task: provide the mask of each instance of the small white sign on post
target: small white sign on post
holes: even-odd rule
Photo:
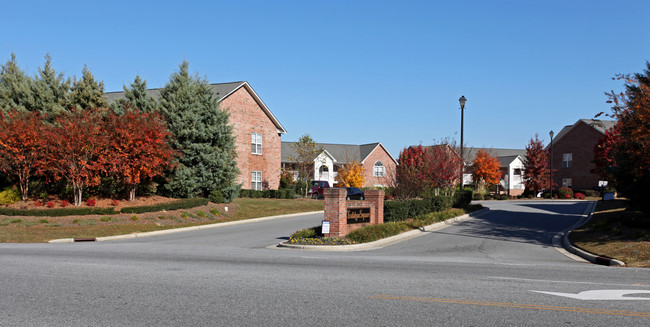
[[[323,220],[322,223],[322,234],[329,234],[330,232],[330,221]]]

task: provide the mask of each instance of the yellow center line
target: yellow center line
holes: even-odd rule
[[[645,317],[650,319],[650,313],[612,310],[607,310],[586,308],[566,307],[552,306],[528,304],[479,301],[456,299],[427,298],[421,297],[397,296],[385,295],[376,295],[369,298],[381,299],[398,300],[443,303],[459,304],[474,305],[500,307],[517,308],[528,309],[569,312],[588,313],[626,316]]]

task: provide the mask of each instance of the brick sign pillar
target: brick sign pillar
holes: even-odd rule
[[[326,188],[324,191],[325,204],[324,213],[324,220],[330,221],[330,232],[323,236],[330,237],[340,237],[359,227],[371,224],[378,224],[383,223],[384,190],[369,190],[365,191],[365,200],[346,200],[347,192],[346,188]]]

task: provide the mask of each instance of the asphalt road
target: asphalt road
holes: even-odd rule
[[[279,326],[283,325],[322,326],[358,325],[363,326],[559,326],[641,326],[650,324],[650,300],[582,300],[534,291],[572,293],[599,290],[650,291],[650,269],[612,268],[574,261],[552,247],[551,236],[578,221],[588,202],[548,201],[514,202],[485,202],[491,212],[481,216],[417,238],[376,250],[353,252],[317,252],[269,247],[287,238],[292,231],[319,224],[322,214],[143,238],[96,243],[42,244],[0,244],[0,326]],[[625,297],[650,298],[650,294],[632,294]],[[603,297],[603,291],[590,296]]]

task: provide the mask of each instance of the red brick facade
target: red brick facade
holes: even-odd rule
[[[378,145],[366,158],[363,163],[363,167],[365,171],[365,181],[363,187],[372,187],[376,185],[382,185],[386,187],[392,186],[394,181],[396,168],[396,163],[392,157],[382,145]],[[384,177],[374,176],[374,166],[379,161],[384,165]]]
[[[330,232],[324,236],[329,237],[341,237],[356,229],[366,225],[375,224],[382,224],[384,221],[384,214],[383,210],[384,206],[384,190],[365,190],[365,200],[361,201],[354,200],[350,201],[346,200],[347,192],[345,188],[328,188],[324,190],[324,220],[330,221]],[[348,217],[347,208],[370,208],[370,221],[366,223],[361,223],[347,224]]]
[[[582,121],[578,121],[575,126],[565,133],[562,138],[553,142],[553,179],[554,187],[562,187],[563,179],[571,179],[571,186],[574,190],[587,189],[591,189],[598,186],[599,177],[594,172],[595,168],[594,159],[594,147],[603,134],[593,127]],[[570,167],[563,167],[563,154],[571,154],[572,158]]]
[[[221,101],[221,109],[227,111],[230,115],[230,123],[233,127],[233,131],[236,141],[237,164],[240,172],[236,183],[242,183],[242,189],[252,189],[251,176],[253,171],[262,171],[262,181],[264,189],[277,189],[279,184],[281,161],[281,137],[277,127],[265,112],[246,87],[240,87]],[[252,141],[252,133],[262,134],[262,154],[253,154],[251,145]]]

